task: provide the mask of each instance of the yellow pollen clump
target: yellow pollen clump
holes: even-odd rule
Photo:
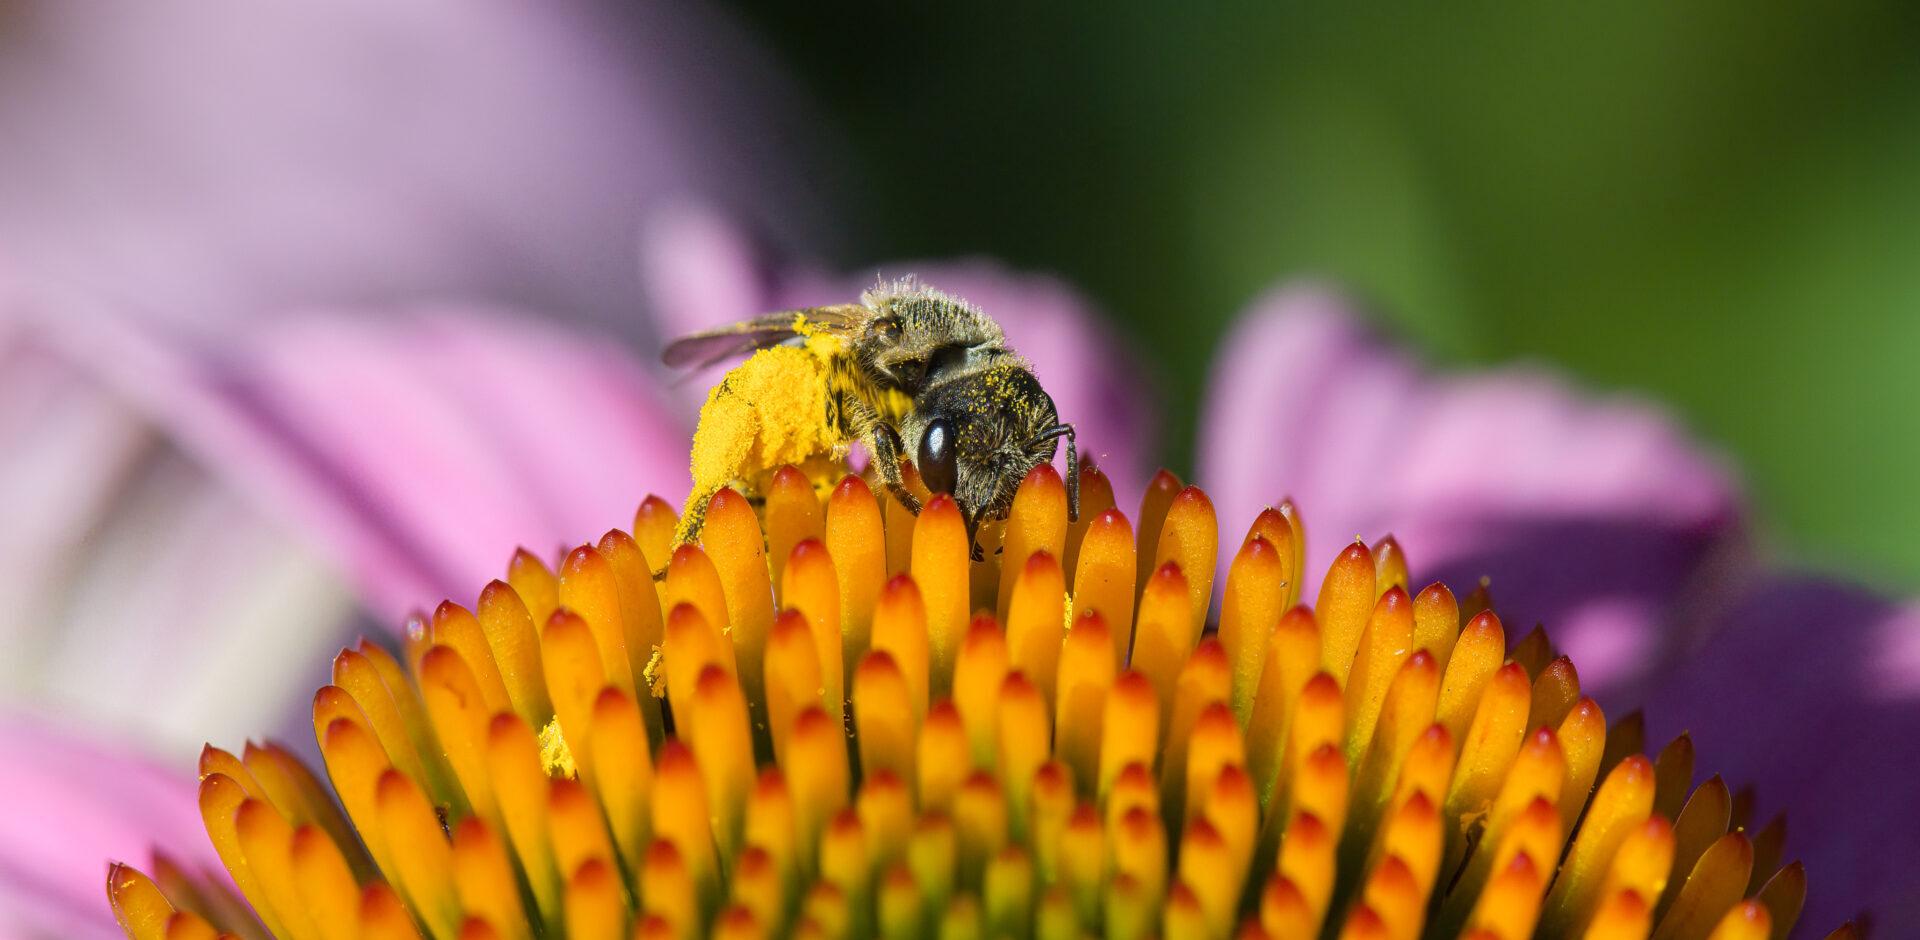
[[[559,720],[555,718],[542,727],[538,735],[542,767],[548,776],[558,778],[573,778],[577,776],[577,767],[573,753],[562,731]]]
[[[260,936],[432,940],[666,937],[1187,937],[1758,938],[1786,936],[1805,902],[1806,870],[1783,856],[1784,823],[1759,826],[1718,776],[1696,784],[1690,738],[1648,756],[1637,714],[1612,725],[1541,630],[1510,638],[1484,586],[1462,600],[1437,583],[1415,592],[1398,542],[1353,543],[1328,560],[1311,606],[1302,602],[1305,532],[1291,503],[1261,513],[1241,541],[1224,543],[1207,495],[1163,471],[1130,521],[1097,469],[1082,469],[1086,514],[1069,524],[1059,475],[1045,466],[1027,477],[986,561],[970,562],[964,525],[950,498],[931,499],[917,518],[857,476],[821,490],[787,467],[762,506],[716,487],[702,544],[674,545],[671,506],[650,496],[633,526],[549,560],[521,551],[471,612],[451,602],[410,630],[400,656],[368,642],[342,653],[312,705],[324,776],[275,744],[201,754],[200,809],[217,855],[247,904],[162,858],[153,877],[115,864],[106,889],[118,923],[135,940]],[[756,355],[751,381],[818,380],[812,353],[795,348]],[[1216,617],[1213,574],[1221,551],[1230,558]]]

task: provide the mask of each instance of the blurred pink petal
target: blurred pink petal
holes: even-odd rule
[[[0,714],[0,800],[8,809],[0,815],[0,938],[105,938],[121,936],[107,909],[103,890],[109,859],[147,864],[146,846],[161,846],[186,867],[225,874],[207,842],[199,814],[193,775],[131,759],[109,747],[80,739],[72,729]]]
[[[1310,536],[1308,598],[1340,546],[1358,535],[1370,541],[1392,532],[1407,548],[1419,583],[1441,579],[1463,591],[1485,575],[1512,637],[1542,622],[1577,663],[1588,689],[1602,689],[1630,678],[1658,658],[1669,628],[1689,621],[1710,598],[1722,565],[1740,546],[1739,492],[1727,473],[1652,406],[1626,398],[1585,398],[1551,375],[1519,367],[1454,376],[1428,374],[1408,355],[1370,334],[1340,296],[1318,287],[1283,288],[1257,304],[1220,346],[1199,446],[1200,472],[1223,519],[1244,519],[1290,495],[1301,507]]]
[[[31,275],[181,322],[218,323],[316,304],[479,298],[614,324],[632,321],[638,293],[631,259],[641,210],[657,202],[693,196],[719,201],[788,244],[810,234],[814,218],[806,110],[722,10],[685,2],[480,4],[451,0],[347,0],[318,4],[159,0],[113,9],[48,0],[9,4],[0,43],[0,126],[9,130],[0,166],[0,258]]]
[[[1817,935],[1863,910],[1870,910],[1875,924],[1903,937],[1905,926],[1920,922],[1920,815],[1912,810],[1920,789],[1913,776],[1920,754],[1920,608],[1885,601],[1857,589],[1808,579],[1780,578],[1759,586],[1730,608],[1705,644],[1674,660],[1651,678],[1646,706],[1650,748],[1685,729],[1692,732],[1700,766],[1723,774],[1730,784],[1754,782],[1759,826],[1783,810],[1789,826],[1785,860],[1804,859],[1810,891],[1803,921]]]
[[[500,575],[516,545],[545,554],[595,537],[629,517],[642,494],[685,490],[685,429],[643,371],[613,343],[505,314],[467,307],[416,307],[373,315],[365,312],[296,314],[237,327],[216,338],[194,341],[153,326],[88,319],[83,325],[53,327],[58,345],[234,487],[307,536],[348,575],[379,618],[397,623],[406,611],[448,596],[469,602],[479,586]]]
[[[657,216],[649,226],[641,260],[663,338],[711,328],[770,311],[851,301],[877,281],[909,275],[980,306],[1003,326],[1011,346],[1033,363],[1035,373],[1054,400],[1064,420],[1074,423],[1081,453],[1092,455],[1121,495],[1141,492],[1155,443],[1155,418],[1137,357],[1071,287],[1056,278],[1014,271],[984,259],[936,262],[889,262],[865,274],[830,275],[805,267],[768,270],[751,244],[733,227],[715,215],[691,206]],[[695,381],[688,388],[702,392],[707,384]]]

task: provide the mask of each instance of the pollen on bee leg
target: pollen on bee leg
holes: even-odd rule
[[[1134,535],[1127,517],[1117,509],[1109,508],[1090,520],[1072,571],[1073,604],[1076,611],[1097,611],[1104,616],[1109,627],[1116,665],[1123,666],[1127,663],[1132,641],[1136,595],[1136,549]]]
[[[1032,554],[1045,551],[1057,562],[1064,554],[1068,524],[1066,490],[1059,475],[1050,464],[1041,463],[1032,469],[1017,488],[1005,524],[996,609],[1002,619],[1011,625],[1009,603],[1017,581]]]
[[[1003,605],[1012,668],[1026,674],[1035,684],[1048,708],[1052,708],[1065,625],[1067,595],[1063,575],[1055,556],[1045,549],[1036,549],[1029,554],[1017,570],[1008,604]]]
[[[764,512],[767,554],[772,566],[772,580],[780,603],[786,604],[783,573],[794,546],[805,540],[822,538],[824,534],[824,514],[819,496],[807,475],[792,465],[783,465],[772,472],[766,491]]]
[[[833,562],[839,589],[842,642],[842,674],[850,679],[859,660],[869,649],[872,614],[882,585],[887,578],[887,538],[878,501],[865,482],[857,476],[845,476],[828,499],[823,541]]]
[[[1155,551],[1156,567],[1172,562],[1187,576],[1193,635],[1197,638],[1207,621],[1218,554],[1218,525],[1214,507],[1204,492],[1197,486],[1187,486],[1178,492],[1169,506],[1162,524]]]
[[[930,499],[913,525],[912,572],[925,603],[931,662],[931,690],[935,696],[945,696],[951,691],[956,654],[967,625],[969,543],[966,527],[956,502],[944,495]]]

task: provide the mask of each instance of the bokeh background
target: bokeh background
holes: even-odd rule
[[[191,812],[156,830],[160,808],[192,810],[187,787],[201,741],[233,744],[267,730],[311,748],[310,692],[328,654],[363,634],[390,637],[419,604],[495,577],[514,543],[548,550],[605,530],[642,492],[679,493],[700,385],[650,370],[661,338],[772,306],[844,296],[877,273],[906,273],[898,258],[974,279],[966,296],[1021,312],[1055,388],[1103,396],[1112,377],[1070,353],[1063,336],[1129,361],[1082,318],[1084,298],[1113,326],[1156,393],[1156,458],[1190,476],[1200,418],[1229,327],[1276,284],[1328,280],[1359,296],[1413,359],[1472,374],[1508,362],[1536,362],[1601,394],[1642,398],[1684,423],[1743,482],[1745,500],[1645,411],[1568,405],[1558,385],[1465,378],[1481,407],[1452,410],[1465,436],[1526,404],[1587,422],[1488,431],[1524,458],[1501,469],[1577,478],[1581,454],[1645,447],[1642,480],[1505,502],[1529,473],[1488,473],[1461,527],[1509,565],[1549,556],[1580,589],[1514,577],[1572,605],[1591,604],[1615,663],[1580,654],[1594,690],[1694,724],[1732,779],[1766,777],[1768,798],[1793,807],[1817,870],[1895,915],[1915,912],[1907,817],[1860,822],[1920,762],[1920,4],[1862,1],[1804,7],[1719,1],[1560,5],[779,4],[677,0],[0,0],[0,936],[112,936],[99,896],[100,859],[154,842],[199,843]],[[1416,367],[1346,331],[1346,319],[1291,319],[1310,332],[1249,346],[1410,376]],[[1348,487],[1362,497],[1448,468],[1405,466]],[[1613,430],[1587,449],[1537,443],[1565,428]],[[1073,408],[1113,426],[1149,409]]]
[[[1920,585],[1920,504],[1912,495],[1920,424],[1920,5],[1850,1],[1818,8],[1732,2],[1566,5],[1290,2],[1245,4],[742,4],[739,13],[815,103],[836,152],[841,237],[834,260],[980,253],[1067,275],[1153,352],[1167,407],[1166,460],[1186,466],[1205,368],[1227,321],[1279,275],[1334,277],[1373,299],[1378,317],[1441,361],[1464,366],[1528,357],[1554,363],[1602,389],[1636,391],[1667,401],[1698,434],[1733,456],[1751,491],[1762,537],[1797,561],[1898,590]]]

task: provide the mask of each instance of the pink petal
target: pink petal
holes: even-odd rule
[[[1683,730],[1692,732],[1700,777],[1721,772],[1731,786],[1754,784],[1758,809],[1756,827],[1784,810],[1788,826],[1785,860],[1804,859],[1810,885],[1803,932],[1817,937],[1865,909],[1882,928],[1920,923],[1920,815],[1912,810],[1920,791],[1913,774],[1920,765],[1920,657],[1914,656],[1920,632],[1920,606],[1888,602],[1857,589],[1808,579],[1780,578],[1757,586],[1726,612],[1721,628],[1703,645],[1675,658],[1649,681],[1645,707],[1651,748]]]
[[[676,496],[686,489],[686,432],[643,370],[615,344],[485,309],[409,308],[378,317],[364,313],[293,314],[193,343],[172,332],[99,318],[83,326],[54,326],[63,351],[88,367],[240,491],[312,538],[356,584],[376,614],[388,621],[447,596],[469,602],[479,587],[499,575],[517,545],[548,555],[619,526],[648,491]]]
[[[9,809],[0,815],[0,936],[41,937],[118,937],[103,890],[108,861],[117,858],[147,869],[150,847],[160,846],[189,868],[225,874],[207,841],[198,810],[196,787],[190,770],[159,766],[122,751],[52,730],[64,720],[0,716],[0,801]]]
[[[0,125],[10,129],[0,166],[0,255],[36,277],[77,286],[173,322],[220,323],[313,304],[484,297],[617,324],[635,319],[636,278],[630,261],[643,208],[696,194],[729,201],[788,243],[800,240],[820,215],[807,180],[810,116],[726,14],[692,3],[476,5],[455,0],[353,0],[311,5],[224,0],[145,3],[117,12],[48,0],[9,5],[9,43],[0,58]]]
[[[1308,598],[1339,547],[1357,536],[1372,540],[1392,532],[1406,548],[1420,583],[1439,577],[1461,592],[1489,576],[1495,602],[1515,636],[1541,621],[1581,666],[1582,679],[1600,689],[1645,669],[1660,635],[1739,541],[1739,498],[1728,473],[1651,406],[1623,397],[1584,397],[1551,374],[1525,367],[1453,376],[1427,374],[1410,356],[1372,336],[1338,294],[1311,285],[1280,290],[1260,302],[1226,339],[1214,374],[1200,444],[1201,474],[1224,520],[1243,520],[1290,494],[1303,511],[1310,540]]]

